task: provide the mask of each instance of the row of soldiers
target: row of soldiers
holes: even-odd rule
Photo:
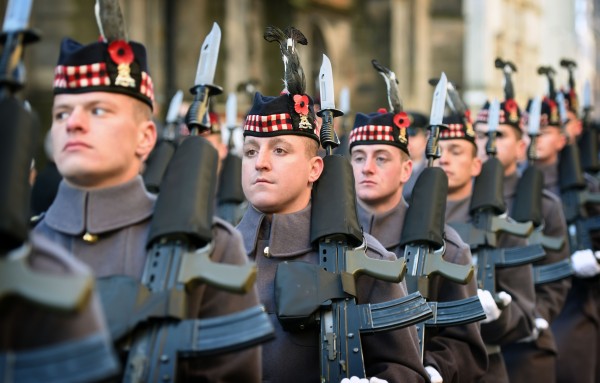
[[[295,45],[308,43],[300,31],[268,27],[264,39],[278,43],[284,62],[285,90],[273,97],[257,93],[243,125],[244,139],[238,179],[247,203],[237,227],[214,216],[218,155],[201,133],[211,127],[206,121],[208,98],[217,92],[209,59],[201,57],[194,89],[195,98],[185,118],[189,133],[159,139],[152,115],[154,93],[144,47],[109,26],[116,14],[105,11],[100,41],[85,45],[65,38],[55,73],[51,133],[54,159],[62,179],[55,199],[31,232],[21,223],[28,214],[27,173],[36,123],[13,94],[4,95],[0,111],[7,119],[3,154],[7,165],[2,224],[0,375],[7,381],[160,381],[271,382],[335,382],[367,377],[372,382],[446,382],[595,381],[598,340],[596,295],[599,268],[591,241],[580,241],[587,213],[580,202],[593,200],[591,189],[579,177],[569,184],[560,178],[582,169],[567,167],[582,132],[573,84],[566,97],[552,90],[544,101],[533,100],[524,114],[508,90],[504,102],[488,102],[472,125],[467,111],[453,102],[453,113],[444,115],[446,95],[455,91],[442,75],[435,88],[425,166],[405,200],[406,182],[416,173],[409,155],[410,121],[399,97],[394,73],[374,61],[388,86],[389,110],[357,115],[347,138],[349,159],[331,153],[338,143],[331,120],[339,114],[331,100],[331,71],[324,70],[318,118],[313,98],[308,95]],[[518,163],[525,150],[525,115],[536,126],[528,166],[520,179]],[[201,51],[216,60],[214,28]],[[537,278],[547,266],[557,265],[570,271]],[[565,210],[558,196],[575,198],[575,213]],[[528,185],[521,181],[537,167],[544,175]],[[160,178],[148,192],[148,174],[159,169]],[[521,188],[538,194],[523,203]],[[539,218],[524,211],[539,202]],[[220,172],[221,182],[229,176],[224,162]],[[14,147],[31,149],[17,154]]]

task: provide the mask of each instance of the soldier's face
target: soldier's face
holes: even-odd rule
[[[126,95],[101,92],[91,92],[79,94],[63,94],[55,96],[53,108],[52,137],[54,158],[60,172],[67,182],[82,188],[100,188],[114,186],[130,180],[139,173],[141,165],[155,144],[156,138],[156,127],[144,114],[144,104]]]
[[[516,169],[517,161],[524,158],[525,147],[525,143],[517,134],[517,133],[512,126],[504,124],[500,124],[497,129],[496,144],[497,153],[496,157],[500,160],[505,169],[505,174],[512,174]],[[478,148],[478,157],[483,161],[487,160],[487,153],[485,152],[485,148],[487,141],[488,125],[484,123],[478,123],[476,127],[477,131],[476,140]]]
[[[558,160],[558,154],[566,144],[566,137],[561,132],[559,127],[551,126],[540,127],[539,135],[536,140],[536,155],[537,157],[536,162],[542,164],[552,164]]]
[[[402,197],[403,186],[410,177],[412,170],[412,161],[398,148],[388,145],[382,144],[378,145],[358,145],[353,147],[351,154],[351,162],[354,174],[357,198],[374,212],[384,212],[390,210],[398,204]]]
[[[323,170],[323,160],[319,157],[308,152],[307,147],[312,139],[306,137],[291,135],[283,135],[274,137],[245,137],[243,149],[242,168],[242,185],[244,193],[249,202],[261,212],[269,214],[285,214],[299,211],[309,205],[312,183],[317,180]]]
[[[463,139],[454,139],[450,140],[443,140],[438,143],[441,151],[441,156],[436,162],[444,171],[448,178],[448,192],[449,198],[456,196],[461,198],[469,195],[472,187],[472,178],[480,174],[481,168],[481,161],[476,155],[473,144]]]

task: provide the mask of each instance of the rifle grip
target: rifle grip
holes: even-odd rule
[[[533,225],[532,221],[524,222],[509,221],[503,218],[493,217],[492,230],[497,232],[502,231],[516,236],[527,237],[532,233],[533,229]]]
[[[464,265],[448,262],[443,259],[441,255],[433,254],[427,254],[428,260],[425,267],[425,273],[428,275],[436,273],[457,283],[466,284],[471,280],[474,274],[474,265]]]
[[[398,283],[403,279],[407,269],[406,266],[406,262],[404,258],[400,258],[393,261],[382,260],[369,258],[364,252],[349,250],[346,254],[346,272],[355,275],[360,273],[368,275],[381,280]]]
[[[235,293],[244,293],[250,290],[256,279],[256,266],[252,264],[238,265],[217,263],[210,260],[208,253],[192,253],[188,252],[183,255],[178,278],[178,282],[185,284],[187,288],[192,284],[203,282],[227,291]]]

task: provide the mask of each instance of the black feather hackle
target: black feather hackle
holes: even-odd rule
[[[388,101],[391,112],[396,113],[402,112],[403,108],[402,101],[399,95],[398,82],[395,73],[388,68],[380,64],[377,60],[373,59],[372,62],[373,67],[381,74],[384,79],[386,83],[387,89]]]

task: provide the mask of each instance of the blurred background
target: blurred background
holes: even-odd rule
[[[581,96],[585,80],[591,81],[595,100],[600,100],[600,83],[596,73],[600,65],[596,45],[600,38],[600,0],[121,0],[130,38],[146,44],[156,95],[158,120],[163,118],[170,99],[178,89],[182,89],[190,99],[189,89],[193,84],[201,44],[215,21],[221,26],[222,37],[215,84],[224,87],[224,93],[215,99],[215,110],[224,114],[226,95],[244,87],[239,85],[251,80],[263,94],[277,95],[282,88],[283,67],[277,44],[263,40],[264,27],[271,24],[282,28],[292,24],[306,35],[309,45],[297,48],[307,77],[309,94],[318,96],[315,84],[324,52],[332,62],[336,93],[343,87],[349,87],[351,96],[350,111],[370,112],[387,106],[385,84],[372,67],[371,60],[376,59],[396,72],[405,108],[429,113],[432,93],[428,80],[444,71],[450,80],[459,86],[464,99],[475,113],[488,97],[502,97],[502,72],[493,66],[496,56],[511,61],[518,67],[514,78],[517,100],[522,108],[529,97],[546,93],[546,80],[537,74],[538,65],[552,65],[557,71],[557,86],[567,86],[567,71],[558,65],[562,57],[577,61],[577,90]],[[24,95],[39,113],[45,129],[49,129],[53,78],[60,40],[67,35],[85,44],[96,40],[99,34],[94,15],[94,0],[34,0],[31,25],[42,33],[42,40],[26,50],[27,84]],[[239,122],[250,105],[251,97],[238,93]],[[3,11],[7,0],[0,0]],[[594,116],[600,117],[598,107]]]

